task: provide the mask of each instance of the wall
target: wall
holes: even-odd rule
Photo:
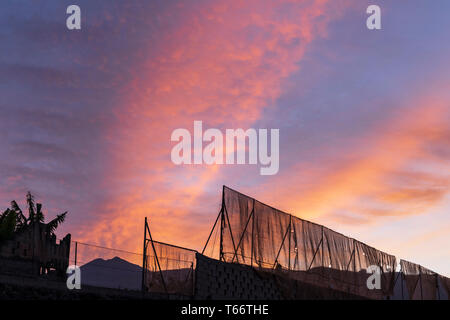
[[[36,223],[29,226],[24,230],[15,234],[11,240],[6,240],[0,244],[0,256],[3,260],[8,259],[12,259],[11,265],[16,263],[21,265],[17,270],[17,273],[22,273],[22,266],[28,263],[23,261],[28,261],[32,269],[27,271],[25,275],[40,275],[40,268],[54,269],[56,274],[60,277],[64,277],[69,263],[70,243],[71,236],[68,233],[58,244],[55,236],[50,236],[46,231],[46,224],[40,223]]]
[[[280,275],[276,275],[273,273],[258,271],[248,266],[235,264],[226,263],[197,254],[197,266],[195,276],[195,299],[238,299],[249,300],[266,299],[270,300],[291,299],[363,299],[360,297],[343,292],[326,288],[319,287],[293,280],[284,278]]]

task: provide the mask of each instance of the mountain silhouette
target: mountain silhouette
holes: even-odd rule
[[[137,290],[141,290],[142,269],[141,267],[118,257],[111,258],[113,259],[106,260],[99,258],[89,262],[80,267],[81,271],[81,284],[99,287],[116,288],[120,289]]]

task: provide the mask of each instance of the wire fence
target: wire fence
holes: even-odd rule
[[[196,256],[197,251],[153,240],[146,219],[145,222],[145,229],[144,246],[145,258],[143,262],[144,269],[142,285],[142,290],[149,292],[154,292],[190,296],[194,296],[195,282]]]
[[[196,260],[195,255],[197,251],[147,239],[145,259],[143,254],[75,241],[71,242],[69,264],[78,266],[81,271],[81,285],[97,287],[160,293],[172,295],[174,294],[188,296],[192,296],[194,291]]]
[[[142,267],[143,255],[123,250],[110,248],[76,241],[72,241],[69,260],[70,264],[79,266],[81,270],[81,281],[82,285],[86,285],[98,287],[133,290],[141,290],[142,276]]]

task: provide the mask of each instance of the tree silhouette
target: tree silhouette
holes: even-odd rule
[[[11,203],[11,208],[6,209],[3,213],[0,214],[0,241],[10,239],[13,235],[15,233],[19,232],[36,223],[44,223],[45,219],[42,209],[42,204],[38,203],[35,203],[34,198],[29,191],[26,196],[26,199],[28,207],[28,218],[25,217],[17,202],[13,200]],[[58,226],[64,222],[67,212],[58,215],[52,220],[46,224],[46,231],[49,236],[53,236]]]

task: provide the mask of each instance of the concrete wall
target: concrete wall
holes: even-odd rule
[[[273,279],[264,279],[249,267],[221,262],[213,259],[208,258],[200,254],[197,254],[197,265],[195,275],[195,299],[280,299],[282,298]]]
[[[258,271],[248,266],[226,263],[197,254],[197,264],[195,276],[195,299],[240,299],[247,300],[266,299],[270,300],[291,299],[363,299],[360,297],[343,292],[326,288],[314,286],[306,283],[285,278],[283,276],[268,272]]]

